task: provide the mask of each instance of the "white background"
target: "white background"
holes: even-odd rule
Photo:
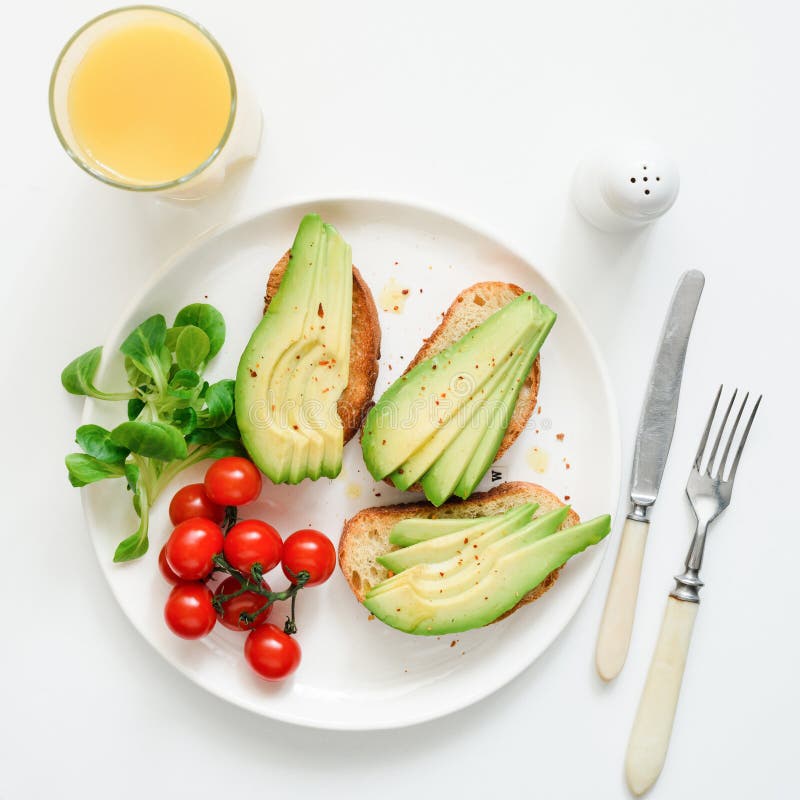
[[[67,4],[17,3],[6,22],[1,53],[4,86],[2,198],[2,359],[3,631],[0,661],[0,797],[7,800],[47,797],[220,797],[250,791],[260,795],[419,797],[538,796],[549,798],[625,798],[622,764],[627,737],[673,574],[680,570],[692,524],[682,488],[711,397],[719,382],[764,392],[765,400],[746,452],[731,507],[712,531],[703,577],[706,581],[668,761],[652,798],[672,798],[688,787],[699,797],[796,797],[800,654],[796,609],[800,541],[794,508],[797,455],[797,234],[800,200],[797,13],[788,2],[562,2],[510,3],[184,2],[177,7],[201,20],[217,37],[256,88],[266,119],[260,159],[214,198],[186,210],[109,189],[83,175],[60,150],[47,117],[46,91],[51,63],[71,31],[106,5],[73,0]],[[593,673],[593,647],[617,542],[582,610],[551,649],[518,679],[486,701],[454,716],[407,730],[369,734],[321,733],[271,722],[224,704],[186,681],[138,637],[110,596],[85,534],[78,493],[67,485],[61,458],[71,447],[81,403],[60,391],[59,369],[77,354],[101,342],[130,297],[169,254],[209,226],[295,199],[339,195],[373,195],[414,200],[477,220],[553,275],[577,304],[605,353],[619,400],[626,474],[644,385],[666,305],[679,272],[699,266],[708,278],[689,351],[676,435],[652,525],[631,652],[623,674],[607,687]],[[676,207],[650,230],[635,237],[606,235],[587,227],[568,203],[568,183],[576,162],[596,141],[640,134],[660,140],[678,161],[683,183]]]

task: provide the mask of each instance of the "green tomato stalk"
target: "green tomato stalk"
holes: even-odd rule
[[[284,625],[284,632],[289,635],[296,634],[295,610],[296,596],[310,579],[310,573],[304,570],[295,573],[283,565],[291,580],[289,588],[280,592],[274,592],[265,588],[262,582],[263,570],[261,563],[254,563],[249,573],[243,573],[229,564],[223,553],[219,553],[212,559],[216,570],[235,577],[239,584],[239,588],[232,592],[214,596],[211,603],[219,615],[223,614],[225,603],[247,592],[257,594],[264,598],[264,604],[253,612],[242,612],[239,616],[239,621],[244,625],[250,625],[276,602],[280,601],[291,600],[291,609]],[[226,536],[237,521],[238,511],[236,506],[226,506],[222,528]]]
[[[224,603],[247,592],[258,594],[264,598],[264,604],[254,612],[248,613],[243,612],[239,616],[239,621],[245,625],[251,624],[277,601],[291,600],[291,611],[284,625],[284,632],[290,635],[297,633],[295,618],[295,602],[298,592],[303,588],[310,578],[310,574],[305,570],[291,576],[291,584],[287,590],[275,592],[264,588],[262,581],[262,573],[260,564],[254,564],[250,573],[246,575],[233,568],[227,561],[222,553],[213,558],[216,570],[234,576],[238,581],[240,585],[238,589],[232,592],[214,596],[212,604],[219,615],[223,614]]]
[[[94,348],[75,359],[61,373],[62,384],[69,393],[112,402],[126,402],[128,419],[110,431],[94,424],[78,427],[76,440],[83,452],[72,453],[65,458],[70,482],[78,488],[104,479],[124,478],[133,496],[133,506],[140,520],[137,530],[118,545],[114,557],[115,563],[140,558],[148,549],[149,511],[164,488],[183,470],[203,460],[244,454],[234,414],[234,380],[223,380],[210,384],[201,378],[207,364],[217,353],[225,341],[225,324],[221,314],[212,305],[196,303],[183,308],[169,329],[163,315],[154,315],[137,326],[120,346],[130,387],[128,392],[104,392],[94,386],[103,348]]]

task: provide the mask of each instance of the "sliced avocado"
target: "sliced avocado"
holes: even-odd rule
[[[533,366],[534,361],[556,320],[556,314],[544,306],[543,314],[549,319],[538,331],[530,343],[526,361],[520,367],[511,384],[501,392],[492,397],[491,410],[485,434],[479,440],[471,456],[466,462],[466,467],[461,474],[453,493],[463,499],[469,498],[494,461],[504,438],[516,406],[520,392]],[[427,494],[436,492],[430,479],[422,482]],[[441,491],[436,496],[441,497]]]
[[[343,447],[343,427],[337,412],[337,402],[348,382],[352,314],[352,260],[350,248],[333,226],[323,223],[318,215],[310,214],[301,221],[280,286],[242,355],[237,372],[235,395],[236,416],[243,442],[254,462],[274,482],[297,483],[305,478],[334,477],[340,472]]]
[[[513,368],[486,398],[477,416],[481,424],[477,424],[475,419],[463,427],[457,436],[420,480],[427,499],[437,507],[454,494],[465,499],[471,495],[494,460],[505,435],[520,393],[540,349],[557,317],[550,309],[545,307],[545,314],[550,314],[549,322],[541,327],[527,342],[521,356],[516,360]]]
[[[328,235],[328,251],[327,255],[330,274],[326,280],[323,272],[322,277],[326,282],[326,302],[315,309],[320,332],[324,324],[324,334],[331,337],[331,345],[321,361],[327,359],[331,362],[324,367],[316,380],[311,379],[306,408],[308,425],[324,432],[330,430],[330,420],[335,423],[337,435],[325,437],[326,446],[322,461],[321,474],[330,477],[336,477],[341,471],[343,451],[343,427],[338,414],[338,400],[348,384],[352,320],[353,263],[351,247],[332,225],[325,225]]]
[[[422,635],[441,635],[460,632],[488,624],[515,606],[523,596],[534,588],[551,572],[564,564],[569,558],[603,539],[610,531],[610,517],[607,515],[553,534],[509,553],[497,560],[490,572],[461,592],[440,599],[437,593],[419,592],[411,581],[398,582],[392,589],[375,594],[371,591],[363,603],[371,612],[385,623],[402,631]],[[440,579],[440,587],[444,588],[451,579],[446,576]]]
[[[480,390],[503,361],[503,357],[514,350],[520,341],[528,338],[541,326],[550,324],[551,312],[529,293],[524,293],[499,310],[448,348],[420,363],[390,386],[367,416],[362,437],[362,448],[366,465],[374,478],[379,480],[392,473],[433,436]]]
[[[468,528],[480,524],[491,517],[459,518],[446,517],[438,518],[411,517],[398,521],[390,531],[389,542],[397,547],[405,547]],[[498,518],[503,515],[493,515],[493,518]]]
[[[379,584],[372,590],[375,594],[380,587],[389,588],[386,584],[410,583],[419,594],[434,595],[439,599],[457,594],[476,584],[495,567],[498,560],[516,550],[527,546],[555,533],[569,514],[569,507],[561,507],[522,525],[517,525],[507,533],[494,534],[475,540],[472,546],[464,548],[457,557],[436,563],[419,564]],[[447,586],[441,585],[444,577],[448,577]]]
[[[320,218],[305,217],[298,229],[288,267],[267,312],[255,330],[240,360],[235,387],[235,403],[237,423],[244,443],[255,463],[275,482],[282,482],[288,478],[299,437],[283,417],[287,405],[282,393],[285,383],[269,384],[274,371],[282,375],[290,371],[292,362],[296,362],[295,351],[302,342],[305,312],[295,299],[311,295],[315,259],[309,257],[309,252],[319,253],[323,230]]]
[[[506,536],[521,527],[530,520],[537,507],[535,503],[525,503],[510,510],[498,517],[486,517],[480,524],[458,530],[447,535],[438,537],[387,553],[377,558],[378,563],[396,574],[419,564],[432,564],[451,559],[466,550],[471,550],[482,541],[486,541],[484,534],[500,528],[500,535]]]
[[[524,358],[524,350],[518,345],[505,356],[484,385],[470,393],[464,406],[453,416],[397,469],[389,476],[393,484],[403,492],[420,479],[452,445],[466,428],[480,432],[482,428],[480,414],[488,398],[501,386],[513,379],[519,361]],[[443,499],[436,503],[432,500],[436,506],[441,505]]]
[[[462,426],[455,438],[436,460],[421,479],[422,488],[429,501],[437,507],[446,501],[456,490],[465,472],[473,469],[476,450],[491,450],[492,461],[503,438],[521,387],[538,351],[540,338],[534,335],[518,351],[500,380],[487,390],[480,408],[470,421]],[[476,482],[470,484],[469,496],[484,474],[485,468]],[[547,336],[548,327],[541,339]]]

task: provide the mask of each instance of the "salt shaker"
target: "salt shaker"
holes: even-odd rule
[[[574,176],[572,194],[576,207],[587,220],[600,229],[611,232],[627,231],[643,227],[664,214],[674,204],[679,188],[679,174],[674,161],[657,145],[645,142],[633,142],[599,148],[580,163]]]

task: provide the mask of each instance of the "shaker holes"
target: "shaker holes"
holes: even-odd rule
[[[637,183],[637,179],[635,176],[631,176],[629,181],[633,184]],[[645,187],[644,192],[645,196],[651,194],[650,189],[646,188]],[[644,182],[648,182],[648,175],[643,175],[641,179]],[[647,170],[647,165],[643,163],[642,168],[643,170]],[[656,181],[660,181],[660,176],[656,176],[655,179]]]

